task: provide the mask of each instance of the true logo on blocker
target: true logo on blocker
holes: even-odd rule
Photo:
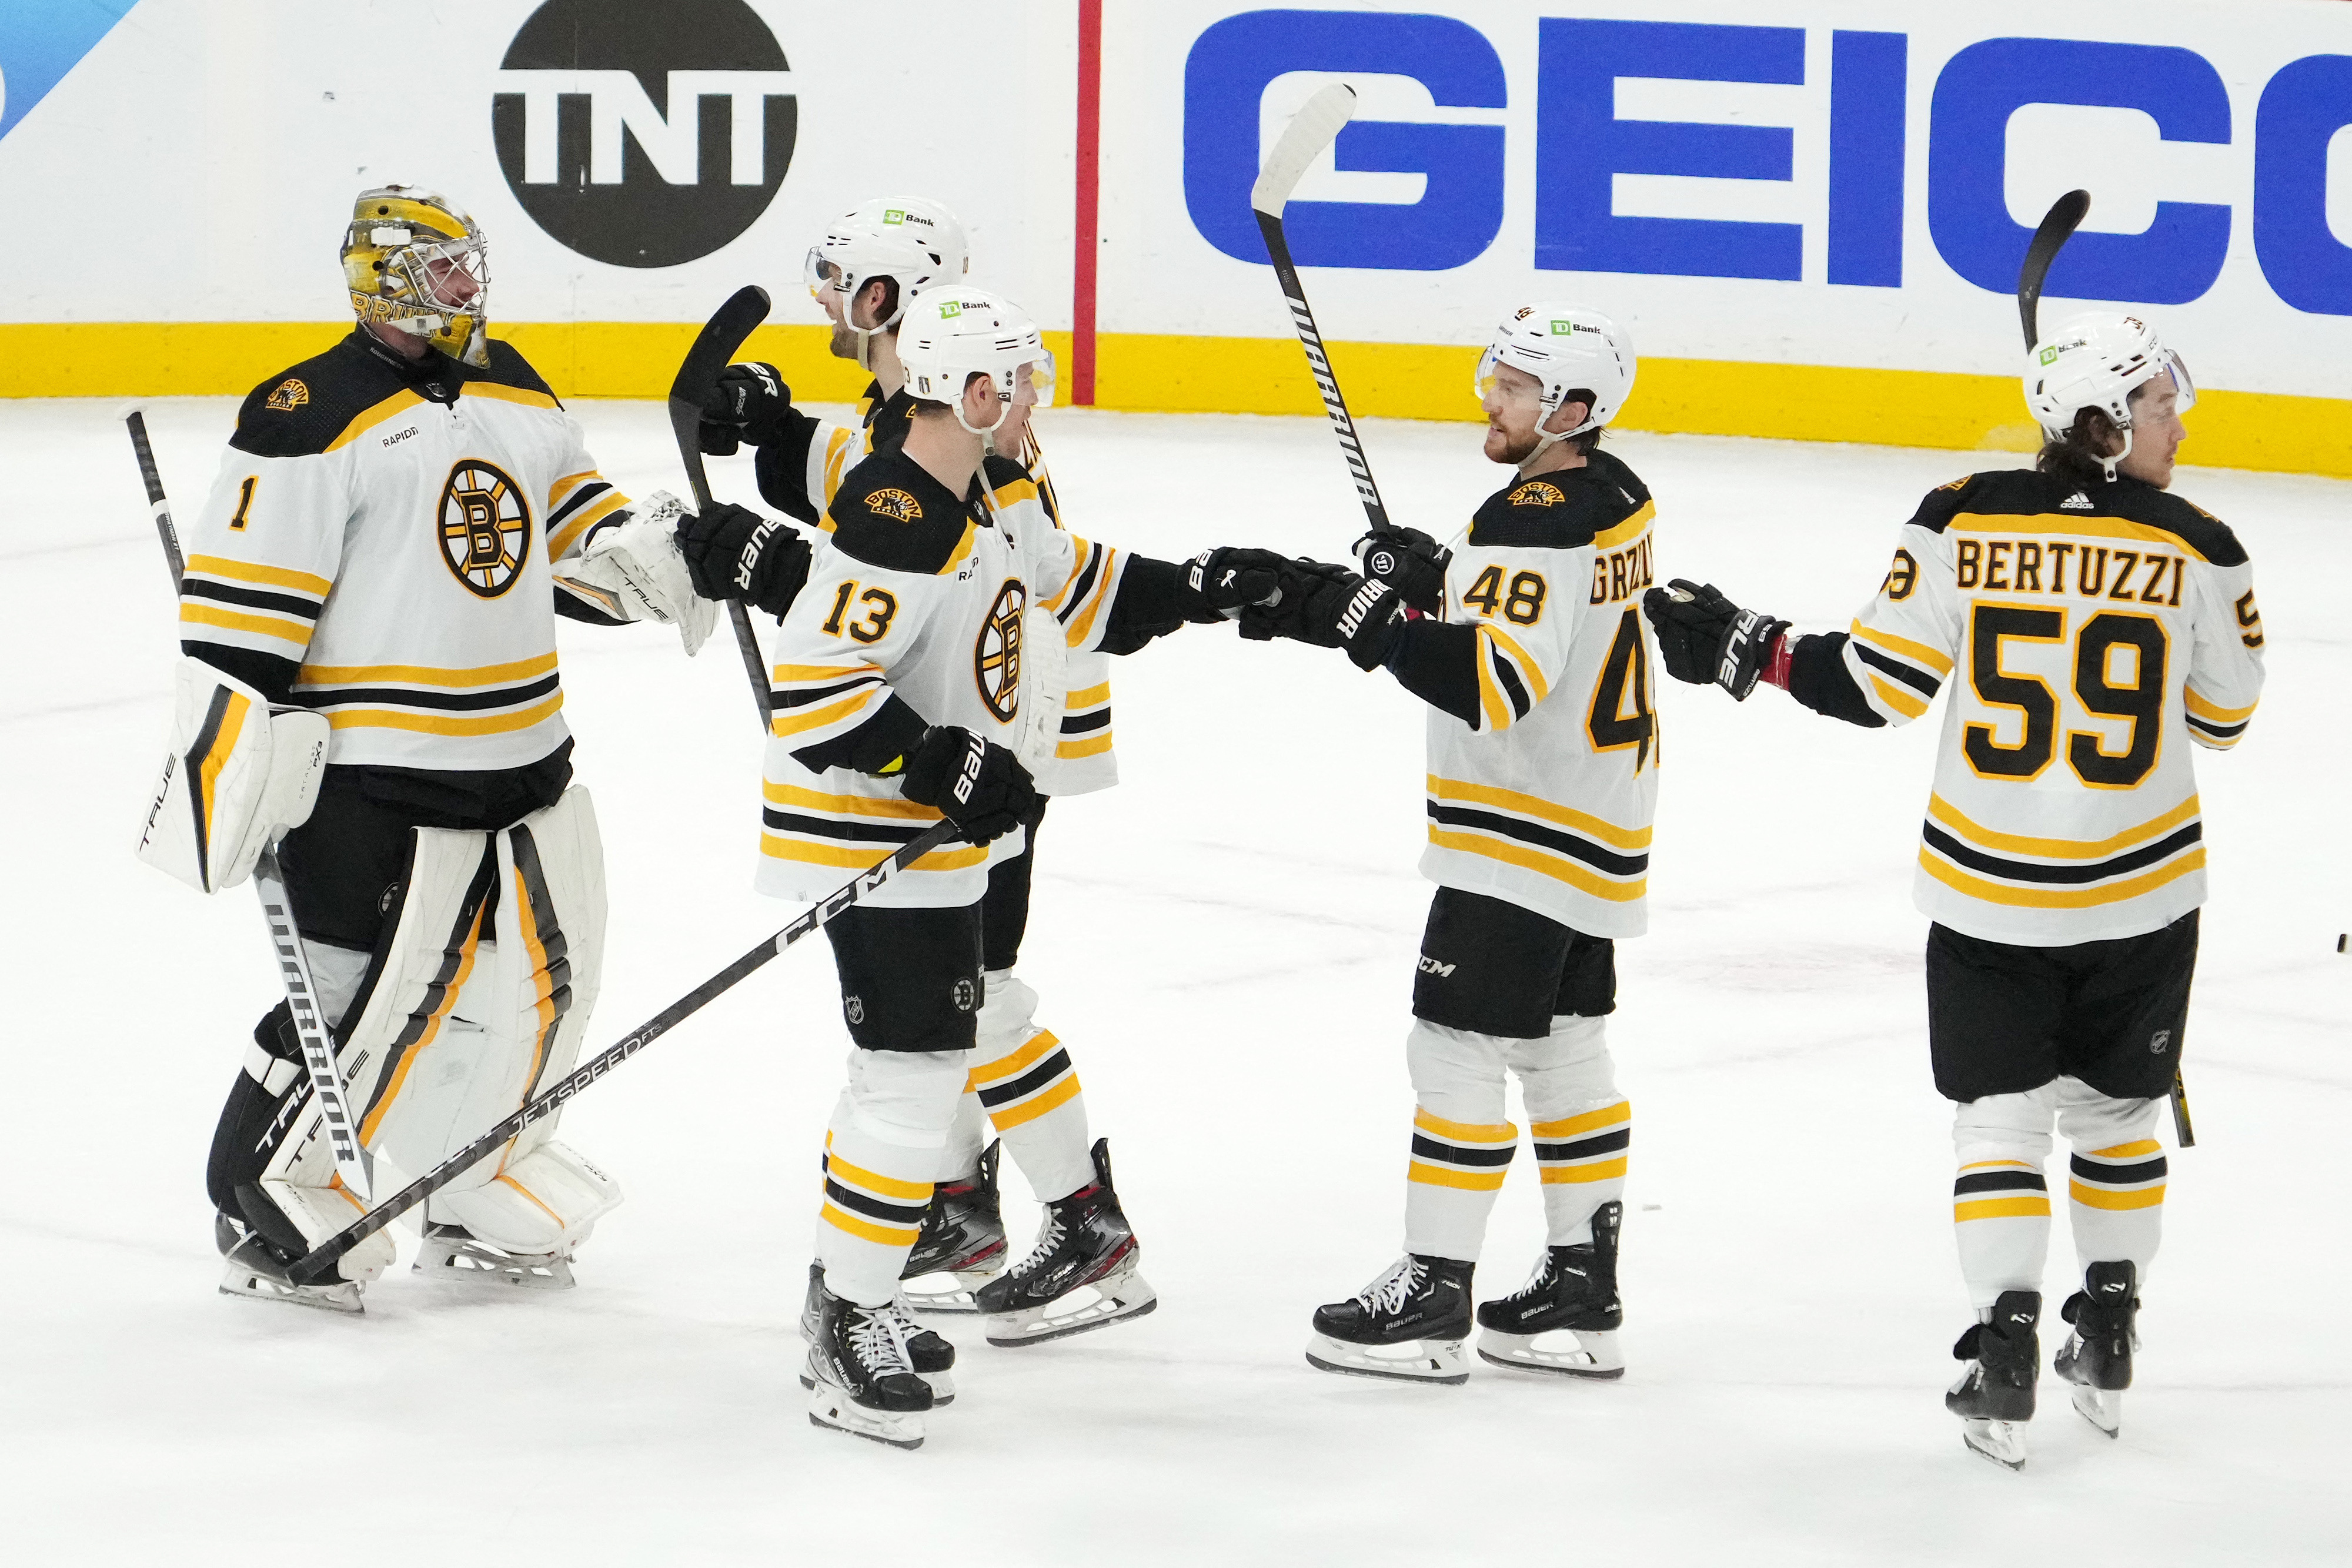
[[[797,107],[786,58],[775,37],[746,0],[547,0],[519,28],[501,63],[492,110],[493,139],[503,175],[522,208],[550,235],[578,254],[612,265],[649,268],[680,265],[712,254],[745,232],[764,213],[782,183],[797,139]]]

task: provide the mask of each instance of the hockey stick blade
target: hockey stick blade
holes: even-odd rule
[[[475,1166],[528,1126],[561,1110],[572,1098],[683,1020],[926,854],[948,842],[958,832],[954,822],[942,821],[867,869],[606,1050],[578,1067],[429,1172],[287,1267],[287,1282],[305,1286],[327,1277],[344,1255]]]
[[[758,286],[748,286],[729,298],[704,325],[685,358],[669,392],[667,404],[675,438],[698,510],[707,510],[713,505],[698,442],[698,431],[706,403],[719,379],[746,340],[770,312],[770,297]],[[768,672],[745,606],[740,600],[726,601],[730,622],[753,694],[763,737],[772,729],[772,700]]]
[[[2032,237],[2021,267],[2017,287],[2017,297],[2026,349],[2030,354],[2039,344],[2038,310],[2048,274],[2059,253],[2086,215],[2092,200],[2086,191],[2077,189],[2064,193],[2051,206]]]
[[[1353,89],[1344,83],[1334,83],[1318,91],[1297,112],[1266,157],[1251,194],[1252,208],[1266,216],[1280,220],[1290,195],[1307,167],[1336,137],[1352,117],[1359,100]]]
[[[184,570],[184,557],[147,431],[142,411],[133,409],[124,417],[151,508],[151,512],[171,571],[173,592],[177,594]]]

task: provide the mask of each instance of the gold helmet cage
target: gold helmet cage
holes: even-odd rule
[[[362,323],[385,325],[425,339],[436,350],[478,369],[488,364],[486,327],[488,278],[486,242],[480,228],[463,211],[436,193],[392,184],[360,193],[341,250],[352,306]]]

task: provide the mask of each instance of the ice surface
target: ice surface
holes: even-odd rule
[[[1397,1252],[1410,1092],[1400,1051],[1420,919],[1421,714],[1402,690],[1329,654],[1195,628],[1118,666],[1120,789],[1055,808],[1023,969],[1078,1063],[1164,1305],[1150,1318],[1045,1348],[996,1352],[962,1328],[959,1398],[916,1456],[813,1431],[794,1376],[819,1140],[846,1048],[822,944],[793,952],[585,1096],[564,1130],[630,1192],[583,1255],[575,1293],[477,1301],[393,1274],[356,1322],[218,1297],[201,1173],[218,1103],[275,983],[248,894],[205,901],[133,862],[129,849],[164,728],[173,614],[117,412],[99,402],[0,403],[5,768],[7,1085],[0,1104],[0,1547],[17,1563],[518,1556],[546,1563],[1441,1563],[1545,1557],[1631,1563],[2343,1562],[2352,1406],[2340,1152],[2347,1111],[2345,779],[2352,486],[2189,470],[2179,488],[2241,530],[2263,584],[2272,673],[2261,716],[2234,754],[2200,755],[2215,886],[2187,1057],[2202,1143],[2174,1160],[2166,1248],[2147,1291],[2141,1378],[2113,1444],[2074,1416],[2048,1379],[2030,1468],[2011,1477],[1968,1455],[1938,1397],[1966,1312],[1949,1239],[1948,1114],[1928,1076],[1911,864],[1936,727],[1869,734],[1814,717],[1769,690],[1738,709],[1716,692],[1668,686],[1652,936],[1623,945],[1615,1049],[1638,1124],[1625,1237],[1626,1379],[1585,1386],[1480,1367],[1465,1388],[1395,1387],[1316,1374],[1301,1359],[1310,1308],[1361,1285]],[[756,731],[726,632],[691,665],[664,630],[562,624],[569,714],[610,848],[611,963],[591,1048],[652,1013],[793,913],[749,893],[757,831]],[[1950,454],[1630,435],[1617,444],[1659,496],[1659,564],[1816,627],[1842,623],[1879,581],[1895,528],[1925,489],[1974,465]],[[1052,413],[1041,423],[1076,528],[1167,557],[1231,541],[1335,555],[1360,527],[1352,492],[1320,422]],[[1365,440],[1396,516],[1448,533],[1495,481],[1469,427],[1372,422]],[[657,406],[592,402],[580,408],[608,474],[632,490],[683,486]],[[233,405],[188,400],[150,413],[173,495],[191,512],[209,481]],[[1496,1212],[1481,1293],[1514,1288],[1540,1245],[1536,1183],[1521,1169]],[[750,499],[747,465],[714,465],[719,492]],[[2049,1285],[2054,1305],[2073,1265],[2061,1224]]]

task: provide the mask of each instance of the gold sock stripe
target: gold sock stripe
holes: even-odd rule
[[[2092,1186],[2080,1180],[2071,1180],[2070,1194],[2074,1200],[2087,1207],[2108,1210],[2127,1210],[2160,1207],[2164,1200],[2165,1184],[2160,1182],[2147,1187],[2122,1190]]]
[[[1518,1134],[1518,1128],[1511,1123],[1482,1124],[1458,1123],[1441,1118],[1417,1106],[1413,1121],[1416,1129],[1458,1143],[1485,1145],[1515,1143]]]
[[[975,1067],[968,1073],[967,1092],[976,1092],[985,1085],[1019,1076],[1060,1045],[1057,1038],[1049,1031],[1040,1030],[1025,1043],[1002,1058]]]
[[[1578,1165],[1543,1165],[1540,1168],[1540,1182],[1545,1185],[1591,1183],[1623,1177],[1628,1172],[1628,1156],[1621,1155],[1612,1159]]]
[[[1630,1101],[1622,1099],[1614,1104],[1555,1121],[1532,1123],[1530,1130],[1532,1136],[1538,1139],[1560,1139],[1573,1136],[1630,1121],[1631,1113]]]
[[[2104,1149],[2092,1151],[2089,1157],[2122,1161],[2135,1160],[2160,1153],[2162,1145],[2156,1139],[2142,1139]]]
[[[821,1219],[849,1235],[886,1247],[911,1249],[919,1238],[919,1228],[885,1226],[848,1213],[829,1201],[821,1207]]]
[[[991,1123],[1001,1134],[1043,1116],[1081,1093],[1081,1085],[1074,1071],[1060,1078],[1052,1087],[1027,1100],[998,1110],[991,1109],[988,1113]]]
[[[1953,1214],[1957,1223],[1982,1219],[2018,1218],[2049,1218],[2051,1210],[2046,1193],[2028,1196],[1956,1202]]]
[[[908,1181],[874,1173],[847,1162],[837,1154],[827,1153],[824,1167],[828,1175],[846,1185],[866,1189],[876,1197],[916,1203],[928,1203],[932,1197],[933,1184],[929,1181]]]
[[[1475,1191],[1498,1191],[1503,1185],[1507,1167],[1496,1167],[1486,1170],[1466,1170],[1435,1165],[1416,1159],[1409,1162],[1408,1177],[1409,1182]]]

